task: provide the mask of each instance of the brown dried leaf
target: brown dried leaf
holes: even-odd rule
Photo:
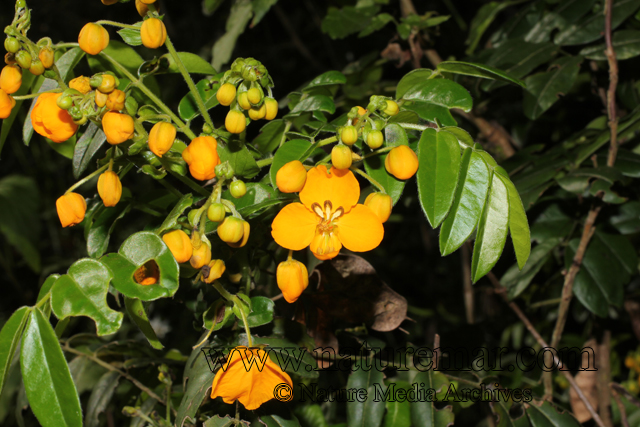
[[[576,382],[594,408],[598,408],[598,389],[597,391],[598,371],[580,371],[575,377]],[[575,390],[571,387],[570,392],[570,402],[573,414],[581,424],[591,419],[591,415]],[[584,344],[583,348],[589,347],[597,351],[597,344],[594,338]],[[581,366],[589,366],[588,354],[583,352]]]
[[[406,62],[411,60],[412,56],[411,52],[408,50],[403,50],[399,43],[389,43],[387,47],[381,52],[381,57],[388,60],[393,61],[400,61],[397,65],[398,68],[402,67]]]
[[[626,300],[624,303],[624,307],[630,317],[634,333],[637,339],[640,340],[640,303],[634,300]]]

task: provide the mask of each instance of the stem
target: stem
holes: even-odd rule
[[[332,143],[338,141],[338,140],[337,136],[332,136],[334,137],[331,137],[321,140],[317,143],[317,147],[321,147]]]
[[[610,82],[607,94],[607,109],[609,125],[611,132],[610,148],[608,154],[607,165],[611,167],[614,165],[616,159],[618,147],[617,140],[617,132],[618,120],[616,112],[616,100],[615,95],[618,82],[618,65],[615,51],[612,42],[612,30],[611,26],[612,14],[612,6],[613,0],[605,0],[605,38],[606,48],[605,53],[608,61],[609,69],[609,78]]]
[[[386,191],[383,186],[370,176],[358,168],[352,167],[349,169],[363,177],[368,180],[375,186],[384,194],[386,194]]]
[[[285,121],[285,128],[283,132],[279,146],[280,147],[282,147],[286,140],[286,134],[290,129],[292,125],[292,122],[290,121]]]
[[[213,282],[213,286],[220,294],[225,300],[229,301],[233,301],[234,295],[233,295],[224,289],[224,288],[220,282],[216,280],[216,281]]]
[[[189,187],[190,188],[200,194],[209,197],[210,193],[196,183],[190,179],[186,177],[180,175],[173,171],[169,169],[165,170]]]
[[[250,330],[247,319],[246,314],[245,314],[243,309],[238,309],[241,315],[248,341],[248,345],[249,347],[253,347],[253,343]],[[236,296],[234,296],[234,303],[239,304],[245,304]]]
[[[256,162],[258,166],[259,167],[261,168],[265,166],[271,165],[273,162],[273,157],[265,159],[262,160],[259,160]]]
[[[117,22],[116,21],[104,20],[100,20],[95,22],[95,24],[102,25],[109,25],[118,27],[131,29],[135,30],[139,30],[140,28],[136,26]]]
[[[37,97],[45,93],[58,93],[62,92],[61,88],[57,88],[49,91],[42,92],[24,95],[18,96],[13,96],[13,97],[16,101],[23,100],[32,99]]]
[[[75,189],[88,181],[105,170],[109,167],[109,164],[106,164],[84,178],[77,182],[68,189],[65,193],[66,194],[70,193],[71,192]]]
[[[423,131],[431,127],[428,126],[409,123],[395,123],[405,129],[416,130]]]
[[[202,98],[188,71],[181,60],[174,47],[169,37],[167,36],[165,44],[187,84],[191,92],[201,114],[206,122],[212,129],[215,128]]]
[[[396,147],[385,147],[362,156],[360,161],[365,159],[369,157],[373,157],[373,156],[385,153],[391,151],[391,150]]]

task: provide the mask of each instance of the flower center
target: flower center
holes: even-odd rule
[[[334,210],[331,202],[328,200],[324,202],[324,208],[317,203],[312,204],[312,210],[318,215],[319,219],[314,240],[311,245],[313,251],[321,255],[333,252],[339,248],[339,244],[337,241],[338,224],[338,219],[344,215],[344,210],[341,206]]]

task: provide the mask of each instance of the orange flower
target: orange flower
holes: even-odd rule
[[[203,181],[211,179],[215,177],[215,167],[221,163],[217,151],[217,143],[216,139],[210,136],[203,136],[194,138],[189,145],[182,153],[182,157],[189,166],[190,174],[196,179]]]
[[[80,76],[73,79],[69,82],[69,87],[78,91],[83,94],[87,94],[91,91],[90,78],[85,76]]]
[[[211,398],[222,397],[224,402],[230,404],[238,400],[244,405],[247,410],[252,410],[256,409],[266,402],[274,398],[274,390],[279,384],[286,383],[293,389],[292,381],[289,375],[281,370],[279,366],[272,361],[264,349],[250,348],[243,346],[239,346],[230,351],[226,365],[219,369],[214,378],[212,384]]]
[[[105,28],[100,25],[93,23],[87,23],[82,29],[79,34],[78,40],[80,48],[87,53],[94,55],[98,54],[108,46],[109,42],[109,34]]]
[[[135,127],[134,121],[132,117],[128,115],[110,111],[103,116],[102,121],[103,130],[106,136],[107,141],[109,144],[116,145],[126,141],[132,137],[134,133]]]
[[[84,197],[77,193],[71,192],[65,194],[56,200],[56,208],[62,227],[73,226],[80,223],[84,219],[86,211],[86,203]]]
[[[59,93],[44,93],[38,96],[36,103],[31,113],[32,126],[37,133],[58,143],[68,140],[76,131],[78,126],[73,121],[68,112],[57,106],[57,99],[63,94]]]
[[[272,236],[279,245],[291,250],[301,250],[308,246],[316,257],[322,260],[334,258],[339,252],[343,245],[348,249],[355,252],[369,251],[377,247],[383,239],[384,231],[380,218],[368,207],[357,203],[360,195],[359,185],[351,170],[338,170],[332,167],[329,174],[323,164],[310,170],[307,174],[307,180],[300,194],[301,203],[292,203],[284,207],[278,214],[272,224]]]
[[[16,102],[14,98],[9,95],[0,88],[0,119],[5,119],[10,116],[12,108],[14,107]]]

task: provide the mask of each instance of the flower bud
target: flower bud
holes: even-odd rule
[[[16,65],[15,55],[11,53],[6,53],[4,57],[4,58],[6,65]]]
[[[219,222],[224,220],[226,213],[225,206],[221,203],[212,203],[209,207],[207,211],[207,216],[210,221],[215,222]]]
[[[287,302],[292,303],[296,301],[307,287],[309,282],[308,272],[306,266],[297,260],[289,259],[289,260],[282,262],[278,265],[276,274],[277,284],[282,293],[284,298]]]
[[[248,110],[248,114],[251,120],[259,120],[265,118],[266,114],[266,103],[264,103],[259,107],[253,107]]]
[[[196,269],[199,269],[208,264],[211,260],[211,250],[210,246],[206,242],[202,242],[198,248],[194,248],[190,261],[191,266]]]
[[[12,108],[14,107],[16,102],[14,98],[9,95],[0,88],[0,119],[5,119],[9,117],[11,113]]]
[[[246,126],[246,119],[243,113],[239,111],[235,110],[230,110],[227,115],[225,121],[225,127],[227,131],[233,134],[240,134],[245,130]]]
[[[245,110],[249,110],[251,107],[250,101],[249,103],[247,92],[246,91],[244,92],[240,92],[237,96],[237,100],[238,104],[241,108]]]
[[[1,89],[8,94],[12,94],[19,90],[22,82],[22,70],[18,66],[12,65],[6,65],[0,73],[0,89]]]
[[[275,99],[268,97],[266,97],[264,101],[264,105],[266,106],[266,113],[264,118],[269,121],[274,119],[277,115],[278,111],[278,103]]]
[[[216,97],[219,103],[224,106],[229,106],[233,101],[236,97],[236,86],[230,83],[225,83],[217,90]]]
[[[109,34],[105,28],[100,25],[93,23],[87,23],[82,29],[79,34],[78,41],[80,48],[87,53],[93,55],[97,55],[109,45]]]
[[[112,5],[118,2],[120,0],[101,0],[104,5]]]
[[[399,107],[398,104],[394,101],[390,100],[386,100],[386,107],[383,112],[388,115],[391,116],[397,115],[399,111]]]
[[[134,133],[134,121],[132,117],[128,115],[110,111],[105,114],[102,119],[102,123],[103,131],[109,144],[116,145],[126,141],[132,137]]]
[[[107,109],[114,111],[120,111],[124,109],[126,97],[125,93],[123,91],[116,89],[109,94],[107,99],[106,104]]]
[[[194,178],[202,181],[211,179],[215,177],[215,167],[221,162],[217,152],[217,143],[216,139],[210,136],[202,136],[193,139],[189,145],[182,153],[182,157],[189,166],[189,171]]]
[[[82,94],[86,94],[91,91],[90,78],[84,76],[80,76],[73,79],[69,82],[69,87],[76,90]]]
[[[29,72],[34,75],[37,76],[41,75],[44,73],[45,69],[44,65],[42,63],[39,59],[34,59],[31,64],[29,68]]]
[[[231,247],[236,248],[240,248],[245,246],[250,236],[250,224],[246,221],[242,220],[243,230],[243,234],[241,240],[235,243],[229,242],[226,243]]]
[[[63,93],[41,93],[38,97],[31,113],[31,120],[33,128],[37,133],[58,143],[68,140],[76,131],[78,126],[74,123],[70,114],[57,105],[58,98],[62,97]]]
[[[343,144],[338,144],[334,146],[331,152],[331,158],[332,164],[336,169],[341,170],[350,168],[352,164],[352,153],[351,149],[347,146]]]
[[[15,54],[15,59],[17,63],[21,68],[26,69],[30,68],[32,62],[32,58],[30,54],[30,53],[25,50],[21,50]]]
[[[218,226],[217,231],[218,235],[223,242],[230,243],[236,243],[242,240],[244,232],[244,227],[243,220],[232,216],[229,216],[224,219],[222,223]]]
[[[369,194],[365,200],[364,205],[370,208],[380,219],[382,223],[386,222],[390,216],[393,206],[391,197],[389,195],[377,192]]]
[[[62,227],[73,226],[80,223],[84,218],[86,211],[86,203],[84,198],[78,193],[71,192],[65,194],[56,200],[56,208]]]
[[[164,242],[167,246],[178,263],[184,263],[190,260],[193,252],[193,248],[189,237],[183,230],[175,230],[163,235],[162,238]]]
[[[204,282],[209,284],[218,279],[222,276],[226,269],[225,262],[219,259],[209,261],[208,266],[208,273],[205,278],[204,270],[202,277]]]
[[[20,43],[16,38],[12,37],[7,37],[5,40],[4,45],[5,49],[10,53],[15,53],[19,51],[21,47]]]
[[[52,67],[54,63],[54,52],[52,48],[48,46],[46,46],[42,48],[41,49],[38,56],[39,59],[42,63],[45,68],[48,69]]]
[[[279,169],[276,175],[276,184],[279,190],[284,193],[293,193],[301,191],[306,182],[307,176],[307,172],[303,164],[298,159],[287,163]]]
[[[358,122],[361,117],[366,113],[366,111],[363,107],[359,106],[353,107],[357,109],[355,117],[353,119],[352,124],[355,126]]]
[[[115,90],[117,87],[117,82],[115,76],[108,74],[104,74],[96,78],[95,80],[99,82],[97,86],[97,90],[103,93],[108,94]],[[94,79],[90,79],[93,84]]]
[[[415,152],[405,145],[401,145],[394,148],[390,151],[385,160],[385,168],[390,174],[401,180],[405,180],[411,178],[416,172],[418,168],[418,158]]]
[[[240,180],[235,180],[231,183],[230,188],[230,192],[232,196],[232,197],[237,198],[243,197],[246,193],[247,191],[246,186],[244,182]]]
[[[152,4],[153,4],[157,1],[155,0],[139,0],[143,3],[147,5]]]
[[[345,144],[350,146],[354,144],[355,144],[358,138],[358,133],[355,127],[353,126],[346,126],[341,130],[340,137],[341,141]]]
[[[138,12],[141,17],[145,17],[147,14],[149,10],[147,5],[140,0],[135,0],[135,6]]]
[[[382,132],[378,130],[373,130],[368,133],[368,134],[366,138],[366,142],[368,146],[372,149],[376,149],[381,147],[384,141],[384,138]]]
[[[102,200],[105,207],[113,207],[119,202],[122,192],[122,184],[117,174],[112,171],[107,171],[99,176],[97,187],[98,193]]]
[[[141,40],[143,45],[148,48],[154,49],[164,45],[167,37],[167,33],[165,25],[160,19],[154,18],[150,18],[144,21],[140,29]]]
[[[177,132],[175,126],[167,122],[157,122],[152,128],[149,134],[149,149],[155,154],[160,157],[172,148]]]
[[[95,102],[98,107],[101,108],[105,106],[108,98],[108,95],[99,91],[95,90]]]
[[[254,88],[250,88],[247,92],[247,98],[250,103],[254,106],[259,104],[262,99],[262,94],[258,88],[256,87],[252,87]]]

